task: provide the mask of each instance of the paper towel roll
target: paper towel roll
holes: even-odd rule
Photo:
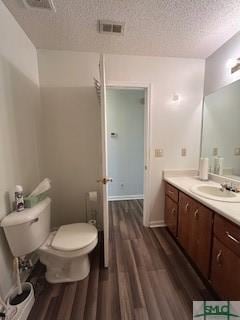
[[[88,197],[90,202],[91,201],[96,202],[97,200],[97,191],[90,191],[92,192],[88,192]]]
[[[209,163],[209,159],[207,158],[200,158],[199,175],[200,180],[207,181],[208,179]]]

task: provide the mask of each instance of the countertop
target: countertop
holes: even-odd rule
[[[203,184],[215,185],[219,186],[219,183],[210,180],[206,182],[207,181],[200,181],[197,177],[189,176],[170,176],[168,177],[164,177],[164,180],[183,192],[188,195],[195,199],[204,205],[240,226],[240,203],[234,203],[217,201],[204,198],[192,192],[190,188],[196,185]]]

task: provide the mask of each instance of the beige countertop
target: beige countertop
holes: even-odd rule
[[[237,224],[240,225],[240,203],[235,203],[225,202],[207,199],[200,196],[194,193],[190,190],[193,186],[201,184],[205,184],[214,185],[220,186],[220,184],[210,180],[206,182],[207,181],[200,181],[197,177],[191,176],[165,176],[163,179],[175,187],[198,201],[204,205],[209,208]]]

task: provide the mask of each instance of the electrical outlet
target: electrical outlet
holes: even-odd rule
[[[155,157],[158,158],[163,157],[164,156],[164,152],[163,149],[155,149]]]
[[[236,156],[240,156],[240,147],[236,147],[238,148],[235,148],[234,153]]]
[[[213,149],[213,156],[217,156],[218,154],[218,149],[219,148],[215,147]]]
[[[187,149],[186,148],[182,148],[181,151],[181,156],[185,157],[187,154]]]

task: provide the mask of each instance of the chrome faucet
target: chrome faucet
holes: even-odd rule
[[[235,192],[237,193],[240,192],[240,190],[239,186],[235,185],[234,186],[232,182],[230,183],[225,182],[221,184],[221,188],[220,189],[223,193],[225,190]]]

